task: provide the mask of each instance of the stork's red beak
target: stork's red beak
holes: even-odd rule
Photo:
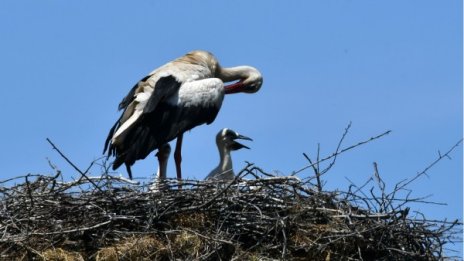
[[[232,94],[236,93],[243,92],[245,86],[243,85],[243,81],[240,81],[226,86],[224,87],[225,89],[225,94]]]

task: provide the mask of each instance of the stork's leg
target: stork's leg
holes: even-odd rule
[[[150,188],[151,191],[156,192],[164,190],[166,187],[166,172],[162,170],[162,164],[167,160],[166,158],[165,151],[163,151],[163,149],[165,145],[164,145],[159,148],[157,153],[154,155],[157,157],[158,161],[158,170],[154,181]]]
[[[157,157],[158,161],[158,170],[156,175],[156,179],[159,180],[165,180],[166,178],[166,173],[161,172],[161,166],[163,163],[163,158],[161,158],[165,155],[161,155],[160,150],[160,148],[158,152],[155,156]]]
[[[182,145],[183,133],[182,133],[178,135],[177,139],[176,146],[174,154],[175,164],[176,165],[177,177],[178,181],[180,181],[182,177],[181,170],[181,160],[182,162],[181,149]]]

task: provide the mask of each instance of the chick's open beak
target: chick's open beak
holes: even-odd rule
[[[243,148],[250,149],[249,147],[240,143],[236,141],[237,139],[248,140],[252,141],[252,139],[243,135],[237,135],[237,136],[232,142],[230,146],[232,150],[238,150]]]

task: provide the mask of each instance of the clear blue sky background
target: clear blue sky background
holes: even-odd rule
[[[213,125],[198,127],[184,136],[183,167],[185,177],[201,179],[217,164],[218,156],[213,138],[220,128],[228,127],[253,138],[254,142],[246,143],[253,149],[240,151],[233,155],[236,172],[249,161],[270,172],[276,171],[286,175],[307,164],[303,152],[315,157],[317,143],[321,143],[321,157],[333,152],[344,129],[351,120],[353,125],[344,144],[349,145],[391,129],[389,136],[341,155],[332,171],[325,176],[326,189],[346,189],[349,183],[345,177],[360,185],[373,174],[372,162],[376,161],[389,190],[399,181],[413,176],[438,157],[438,150],[444,152],[462,137],[463,116],[462,109],[462,1],[231,1],[208,1],[78,1],[0,1],[0,38],[1,104],[0,155],[2,179],[28,173],[53,173],[45,158],[49,158],[70,176],[78,176],[51,148],[44,138],[50,137],[81,169],[100,156],[107,132],[119,115],[117,104],[135,83],[153,69],[194,49],[205,49],[214,53],[223,66],[251,65],[260,69],[264,76],[264,84],[260,92],[254,95],[239,94],[226,97],[222,109]],[[418,205],[413,208],[431,218],[462,219],[462,146],[451,155],[453,160],[444,160],[411,186],[413,196],[431,196],[429,200],[449,204],[445,206]],[[150,177],[158,165],[151,154],[145,161],[138,162],[133,169],[137,178]],[[168,175],[175,176],[172,158]],[[300,177],[312,176],[312,170],[308,169]],[[119,172],[126,175],[123,167]]]

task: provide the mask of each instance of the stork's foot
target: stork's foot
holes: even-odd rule
[[[169,184],[168,186],[167,181],[168,180],[162,179],[157,178],[149,187],[149,191],[155,193],[157,193],[165,191],[169,189]]]

